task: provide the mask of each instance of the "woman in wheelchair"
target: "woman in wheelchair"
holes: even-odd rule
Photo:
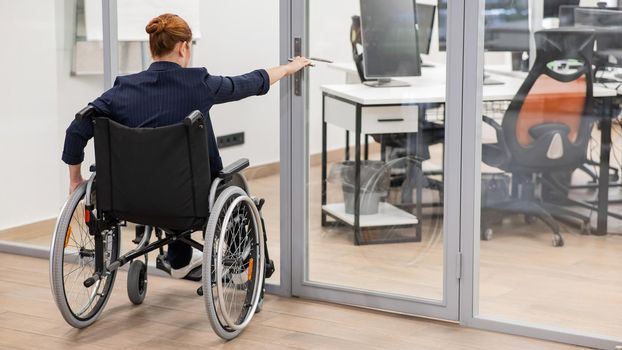
[[[159,249],[158,266],[177,278],[188,278],[190,273],[200,267],[202,284],[197,292],[204,296],[210,323],[218,335],[230,340],[242,331],[258,308],[263,295],[263,284],[266,274],[273,271],[265,244],[265,232],[260,212],[263,200],[251,197],[245,180],[239,172],[248,165],[248,160],[240,160],[223,169],[209,115],[211,106],[267,93],[271,85],[309,65],[309,59],[297,57],[290,64],[231,77],[212,75],[204,68],[188,68],[191,52],[192,32],[186,22],[176,15],[164,14],[151,20],[146,28],[154,63],[145,71],[117,78],[113,87],[80,111],[67,129],[62,160],[69,165],[70,193],[56,224],[50,259],[51,284],[56,303],[66,321],[74,327],[83,328],[96,321],[108,300],[118,268],[129,263],[128,295],[134,304],[142,303],[147,290],[146,254]],[[119,253],[120,227],[127,221],[146,226],[134,239],[137,247],[123,255]],[[87,141],[94,137],[96,166],[92,166],[90,180],[84,181],[80,170]],[[191,233],[203,231],[204,245],[192,239]],[[169,249],[165,260],[163,247],[167,245]],[[157,240],[149,242],[154,232]]]

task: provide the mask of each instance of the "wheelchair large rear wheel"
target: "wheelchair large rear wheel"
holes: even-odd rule
[[[223,339],[230,340],[240,334],[252,319],[260,300],[265,270],[265,249],[262,228],[259,213],[252,199],[239,187],[231,186],[221,192],[212,209],[206,230],[204,250],[203,277],[203,287],[206,309],[212,328]]]
[[[99,317],[109,299],[116,275],[116,271],[104,273],[102,277],[89,287],[84,286],[84,281],[94,275],[96,254],[94,237],[90,235],[88,227],[85,221],[85,199],[87,184],[83,182],[70,197],[65,204],[55,226],[50,254],[50,278],[53,296],[60,311],[67,323],[76,328],[84,328],[95,322]],[[114,229],[103,232],[103,257],[105,266],[117,258],[119,250],[119,226]]]

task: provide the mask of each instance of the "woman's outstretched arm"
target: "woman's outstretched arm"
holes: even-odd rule
[[[296,57],[288,64],[272,68],[266,70],[269,76],[270,80],[270,85],[274,84],[280,80],[285,77],[293,74],[311,64],[311,60],[303,57]]]
[[[215,76],[211,75],[206,71],[205,83],[210,90],[214,97],[213,103],[217,104],[235,101],[252,96],[262,95],[267,93],[271,85],[285,77],[295,73],[312,63],[309,59],[301,57],[297,57],[288,64],[268,69],[261,69],[245,74],[237,76]]]

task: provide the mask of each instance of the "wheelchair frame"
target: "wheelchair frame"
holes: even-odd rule
[[[68,239],[71,235],[71,221],[76,212],[82,209],[78,206],[83,197],[84,209],[84,221],[88,229],[88,235],[94,239],[92,252],[83,247],[77,252],[78,260],[83,259],[83,253],[94,260],[94,273],[81,283],[87,289],[102,280],[111,276],[113,283],[119,268],[143,256],[146,258],[143,268],[145,283],[147,278],[146,269],[148,253],[159,249],[162,257],[163,247],[174,241],[181,241],[200,251],[205,251],[206,245],[211,242],[212,249],[208,250],[211,260],[204,256],[202,284],[197,290],[197,294],[203,295],[203,289],[206,285],[206,261],[213,261],[207,271],[215,266],[213,251],[215,235],[220,236],[218,249],[230,243],[222,243],[227,227],[213,226],[209,233],[211,215],[218,215],[218,220],[222,219],[221,215],[226,212],[223,222],[231,223],[232,211],[238,203],[245,202],[256,228],[262,232],[255,232],[256,246],[263,242],[261,249],[253,254],[258,254],[258,274],[254,279],[252,307],[246,311],[242,324],[231,323],[230,315],[222,311],[222,281],[220,277],[209,276],[212,288],[218,285],[218,307],[212,299],[212,309],[206,304],[210,321],[217,334],[226,340],[231,339],[238,335],[250,321],[252,314],[263,299],[265,279],[270,277],[275,269],[268,252],[265,224],[261,211],[265,201],[250,196],[246,180],[239,172],[249,165],[248,159],[240,159],[222,170],[212,182],[209,193],[209,212],[205,222],[201,226],[205,236],[205,245],[189,237],[200,229],[196,227],[184,230],[173,230],[161,227],[146,225],[142,237],[133,239],[137,246],[119,257],[121,232],[119,228],[126,225],[126,221],[108,215],[97,208],[94,196],[96,181],[96,165],[90,165],[91,177],[78,188],[79,197],[71,196],[61,211],[52,242],[50,261],[50,269],[53,293],[60,309],[68,323],[79,328],[85,327],[95,322],[103,309],[112,290],[111,285],[107,290],[99,292],[97,284],[91,298],[98,294],[104,301],[91,316],[85,319],[81,315],[88,309],[95,299],[91,300],[76,314],[69,302],[64,279],[67,275],[63,275],[62,285],[58,287],[58,282],[54,282],[54,274],[58,272],[58,257],[63,271]],[[236,180],[243,187],[226,193],[232,194],[219,206],[218,213],[213,213],[215,202],[226,189],[236,184]],[[202,119],[202,114],[196,110],[183,120],[186,126],[191,126]],[[107,251],[110,237],[114,240],[117,246],[113,259],[106,264]],[[76,115],[77,119],[94,116],[94,109],[88,106]],[[64,234],[65,244],[60,254],[57,247],[59,234]],[[67,223],[66,232],[62,232],[61,217],[67,218],[67,213],[71,214]],[[142,303],[147,290],[136,300],[131,297],[128,287],[128,295],[134,304]],[[224,268],[228,274],[232,274],[233,265]],[[76,320],[72,322],[67,317],[67,309]],[[234,192],[241,196],[229,202]],[[157,240],[151,243],[152,231],[156,234]],[[135,265],[131,265],[128,277],[128,286],[130,282],[129,277]],[[214,291],[209,289],[209,297],[215,298]],[[63,300],[57,295],[59,291],[64,291]],[[215,268],[222,274],[223,267],[219,265]],[[233,275],[223,275],[222,278],[233,279]],[[242,307],[247,309],[248,295]],[[229,203],[227,209],[223,211],[223,203]],[[68,202],[74,203],[75,207],[68,208]],[[235,263],[240,263],[244,258],[238,258]],[[254,271],[251,263],[247,270]],[[225,318],[225,325],[220,320],[221,316]],[[244,269],[243,265],[237,265],[238,269]],[[216,309],[220,309],[222,315],[218,315]],[[218,330],[214,322],[219,322]],[[249,283],[252,277],[249,271]],[[167,233],[164,238],[162,232]],[[208,243],[208,235],[211,239]]]

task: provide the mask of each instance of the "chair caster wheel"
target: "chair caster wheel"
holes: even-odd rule
[[[564,246],[564,242],[562,237],[559,235],[555,235],[553,239],[552,244],[555,247],[560,247]]]
[[[525,215],[524,219],[525,223],[529,224],[533,224],[537,221],[537,217],[533,215]]]
[[[146,296],[147,292],[147,267],[145,263],[139,260],[136,260],[131,263],[128,273],[127,280],[127,289],[128,297],[134,305],[140,305],[144,300]]]
[[[199,296],[203,296],[203,288],[201,285],[196,291],[197,295]]]
[[[492,228],[485,228],[481,233],[481,239],[485,241],[489,241],[492,240],[493,236],[493,232],[494,233]]]

